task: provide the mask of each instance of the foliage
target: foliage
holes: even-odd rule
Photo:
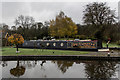
[[[109,9],[111,8],[107,6],[106,3],[102,3],[94,2],[95,3],[91,3],[87,5],[86,4],[86,9],[84,11],[84,15],[83,19],[85,24],[86,24],[86,27],[83,29],[87,29],[83,32],[85,32],[85,36],[86,35],[89,37],[94,37],[98,39],[105,40],[106,38],[110,38],[113,40],[111,41],[119,39],[117,37],[118,33],[117,29],[117,25],[113,25],[116,24],[116,18],[114,13],[113,10]]]
[[[16,45],[24,43],[24,38],[19,34],[15,34],[11,35],[9,38],[8,36],[8,41],[11,43]]]
[[[2,39],[2,46],[8,46],[6,45],[7,39],[3,38]]]
[[[49,23],[45,23],[45,25],[42,25],[44,24],[40,22],[36,22],[36,23],[32,25],[28,28],[24,28],[21,26],[18,27],[16,31],[16,33],[21,34],[22,34],[25,40],[30,40],[33,39],[31,40],[38,39],[42,39],[43,37],[47,37],[48,35],[48,27]],[[25,31],[25,32],[24,33],[24,31]],[[33,33],[34,33],[34,34],[33,35]]]
[[[29,31],[28,31],[31,26],[33,26],[33,25],[35,22],[34,18],[30,16],[24,16],[22,15],[18,16],[15,20],[15,22],[16,26],[24,28],[21,30],[23,30],[22,33],[25,39],[27,39],[29,34]]]
[[[106,3],[102,3],[94,2],[87,5],[84,11],[84,18],[83,16],[84,23],[83,25],[77,24],[75,24],[72,20],[72,18],[66,16],[62,10],[56,17],[54,21],[54,19],[49,22],[46,21],[45,23],[39,22],[35,22],[34,18],[30,16],[25,16],[21,15],[16,18],[15,21],[15,26],[12,26],[10,30],[10,26],[5,24],[0,24],[3,26],[2,29],[3,30],[2,35],[2,39],[3,37],[4,38],[6,33],[8,32],[10,35],[13,34],[18,33],[16,34],[21,34],[25,40],[43,39],[45,36],[46,38],[51,36],[55,38],[61,38],[68,39],[68,37],[71,38],[88,39],[103,39],[101,40],[105,41],[109,38],[111,38],[111,41],[114,42],[119,41],[120,39],[120,24],[115,22],[115,15],[113,11],[113,10],[109,9],[111,8],[107,6]],[[6,41],[3,39],[2,40],[2,44],[5,45]]]
[[[106,6],[106,3],[101,3],[96,2],[86,5],[86,8],[84,12],[84,18],[83,16],[84,22],[84,23],[89,24],[101,25],[106,24],[111,24],[115,22],[115,18],[114,11],[113,13],[111,9],[110,11],[110,7]]]
[[[70,36],[75,36],[73,35],[77,34],[77,27],[75,23],[73,22],[71,18],[68,17],[64,14],[65,13],[61,11],[59,14],[60,15],[57,15],[55,20],[51,20],[50,23],[50,27],[49,28],[51,37],[52,36],[65,37],[65,36],[69,37]]]
[[[25,28],[27,28],[33,25],[34,23],[34,18],[30,16],[25,16],[21,15],[17,17],[15,21],[15,24],[21,26]]]
[[[116,42],[119,46],[120,44],[120,40]]]

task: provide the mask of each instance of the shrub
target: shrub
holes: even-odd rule
[[[119,40],[115,42],[118,43],[116,44],[120,45],[120,40]]]

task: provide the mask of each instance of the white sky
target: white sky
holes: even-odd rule
[[[34,18],[36,22],[41,22],[48,21],[55,18],[55,17],[61,10],[68,16],[72,18],[72,19],[75,23],[79,23],[82,24],[83,10],[85,9],[85,5],[91,2],[95,2],[96,1],[98,2],[99,0],[84,0],[84,2],[79,0],[23,0],[25,1],[21,0],[2,0],[0,4],[0,17],[1,15],[0,19],[0,23],[5,23],[10,26],[14,25],[15,18],[19,15],[31,16],[34,17]],[[112,10],[116,10],[116,15],[119,15],[117,14],[118,12],[118,1],[120,0],[114,0],[110,1],[108,0],[101,0],[99,1],[106,2],[107,2],[107,4]]]

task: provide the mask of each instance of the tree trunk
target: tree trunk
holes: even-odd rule
[[[69,36],[67,36],[67,40],[69,40]]]
[[[19,60],[17,60],[17,67],[19,67]]]
[[[59,40],[61,38],[59,35]]]
[[[64,40],[66,38],[64,35]]]
[[[17,50],[18,52],[18,45],[16,45]]]

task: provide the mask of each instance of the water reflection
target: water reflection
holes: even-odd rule
[[[19,62],[21,66],[23,66],[28,69],[32,69],[33,68],[37,65],[37,61],[21,61]]]
[[[10,73],[16,77],[18,77],[22,76],[25,72],[25,67],[24,66],[20,66],[19,63],[19,61],[17,61],[17,66],[16,67],[11,69],[10,72]]]
[[[41,64],[39,65],[44,66],[42,65],[46,63],[46,60],[43,60]]]
[[[57,63],[58,68],[64,73],[68,70],[67,69],[73,65],[74,61],[63,61],[59,60],[57,61],[53,61],[56,65]]]
[[[99,79],[102,78],[106,79],[107,78],[112,78],[110,77],[115,76],[115,73],[117,68],[116,64],[119,62],[102,61],[93,61],[91,62],[90,62],[86,64],[85,65],[85,71],[87,78],[95,78]]]
[[[36,77],[36,76],[40,78],[46,77],[50,78],[48,77],[69,77],[67,78],[71,77],[88,78],[110,78],[114,76],[117,77],[116,74],[117,71],[116,71],[118,67],[119,62],[115,61],[88,61],[74,60],[76,61],[70,60],[56,60],[48,61],[44,60],[40,61],[19,61],[18,59],[17,64],[14,60],[14,62],[10,61],[1,61],[0,64],[0,66],[1,64],[4,70],[3,71],[7,70],[6,71],[3,75],[5,76],[3,77],[7,76],[5,75],[8,70],[10,74],[9,77],[12,75],[16,77],[20,77],[21,76],[24,78],[29,75],[31,71],[34,72],[33,75],[31,75],[29,76]],[[23,76],[21,75],[25,75]],[[54,75],[51,75],[52,74]]]
[[[0,61],[0,63],[2,66],[3,67],[7,66],[7,64],[8,66],[7,61]]]

